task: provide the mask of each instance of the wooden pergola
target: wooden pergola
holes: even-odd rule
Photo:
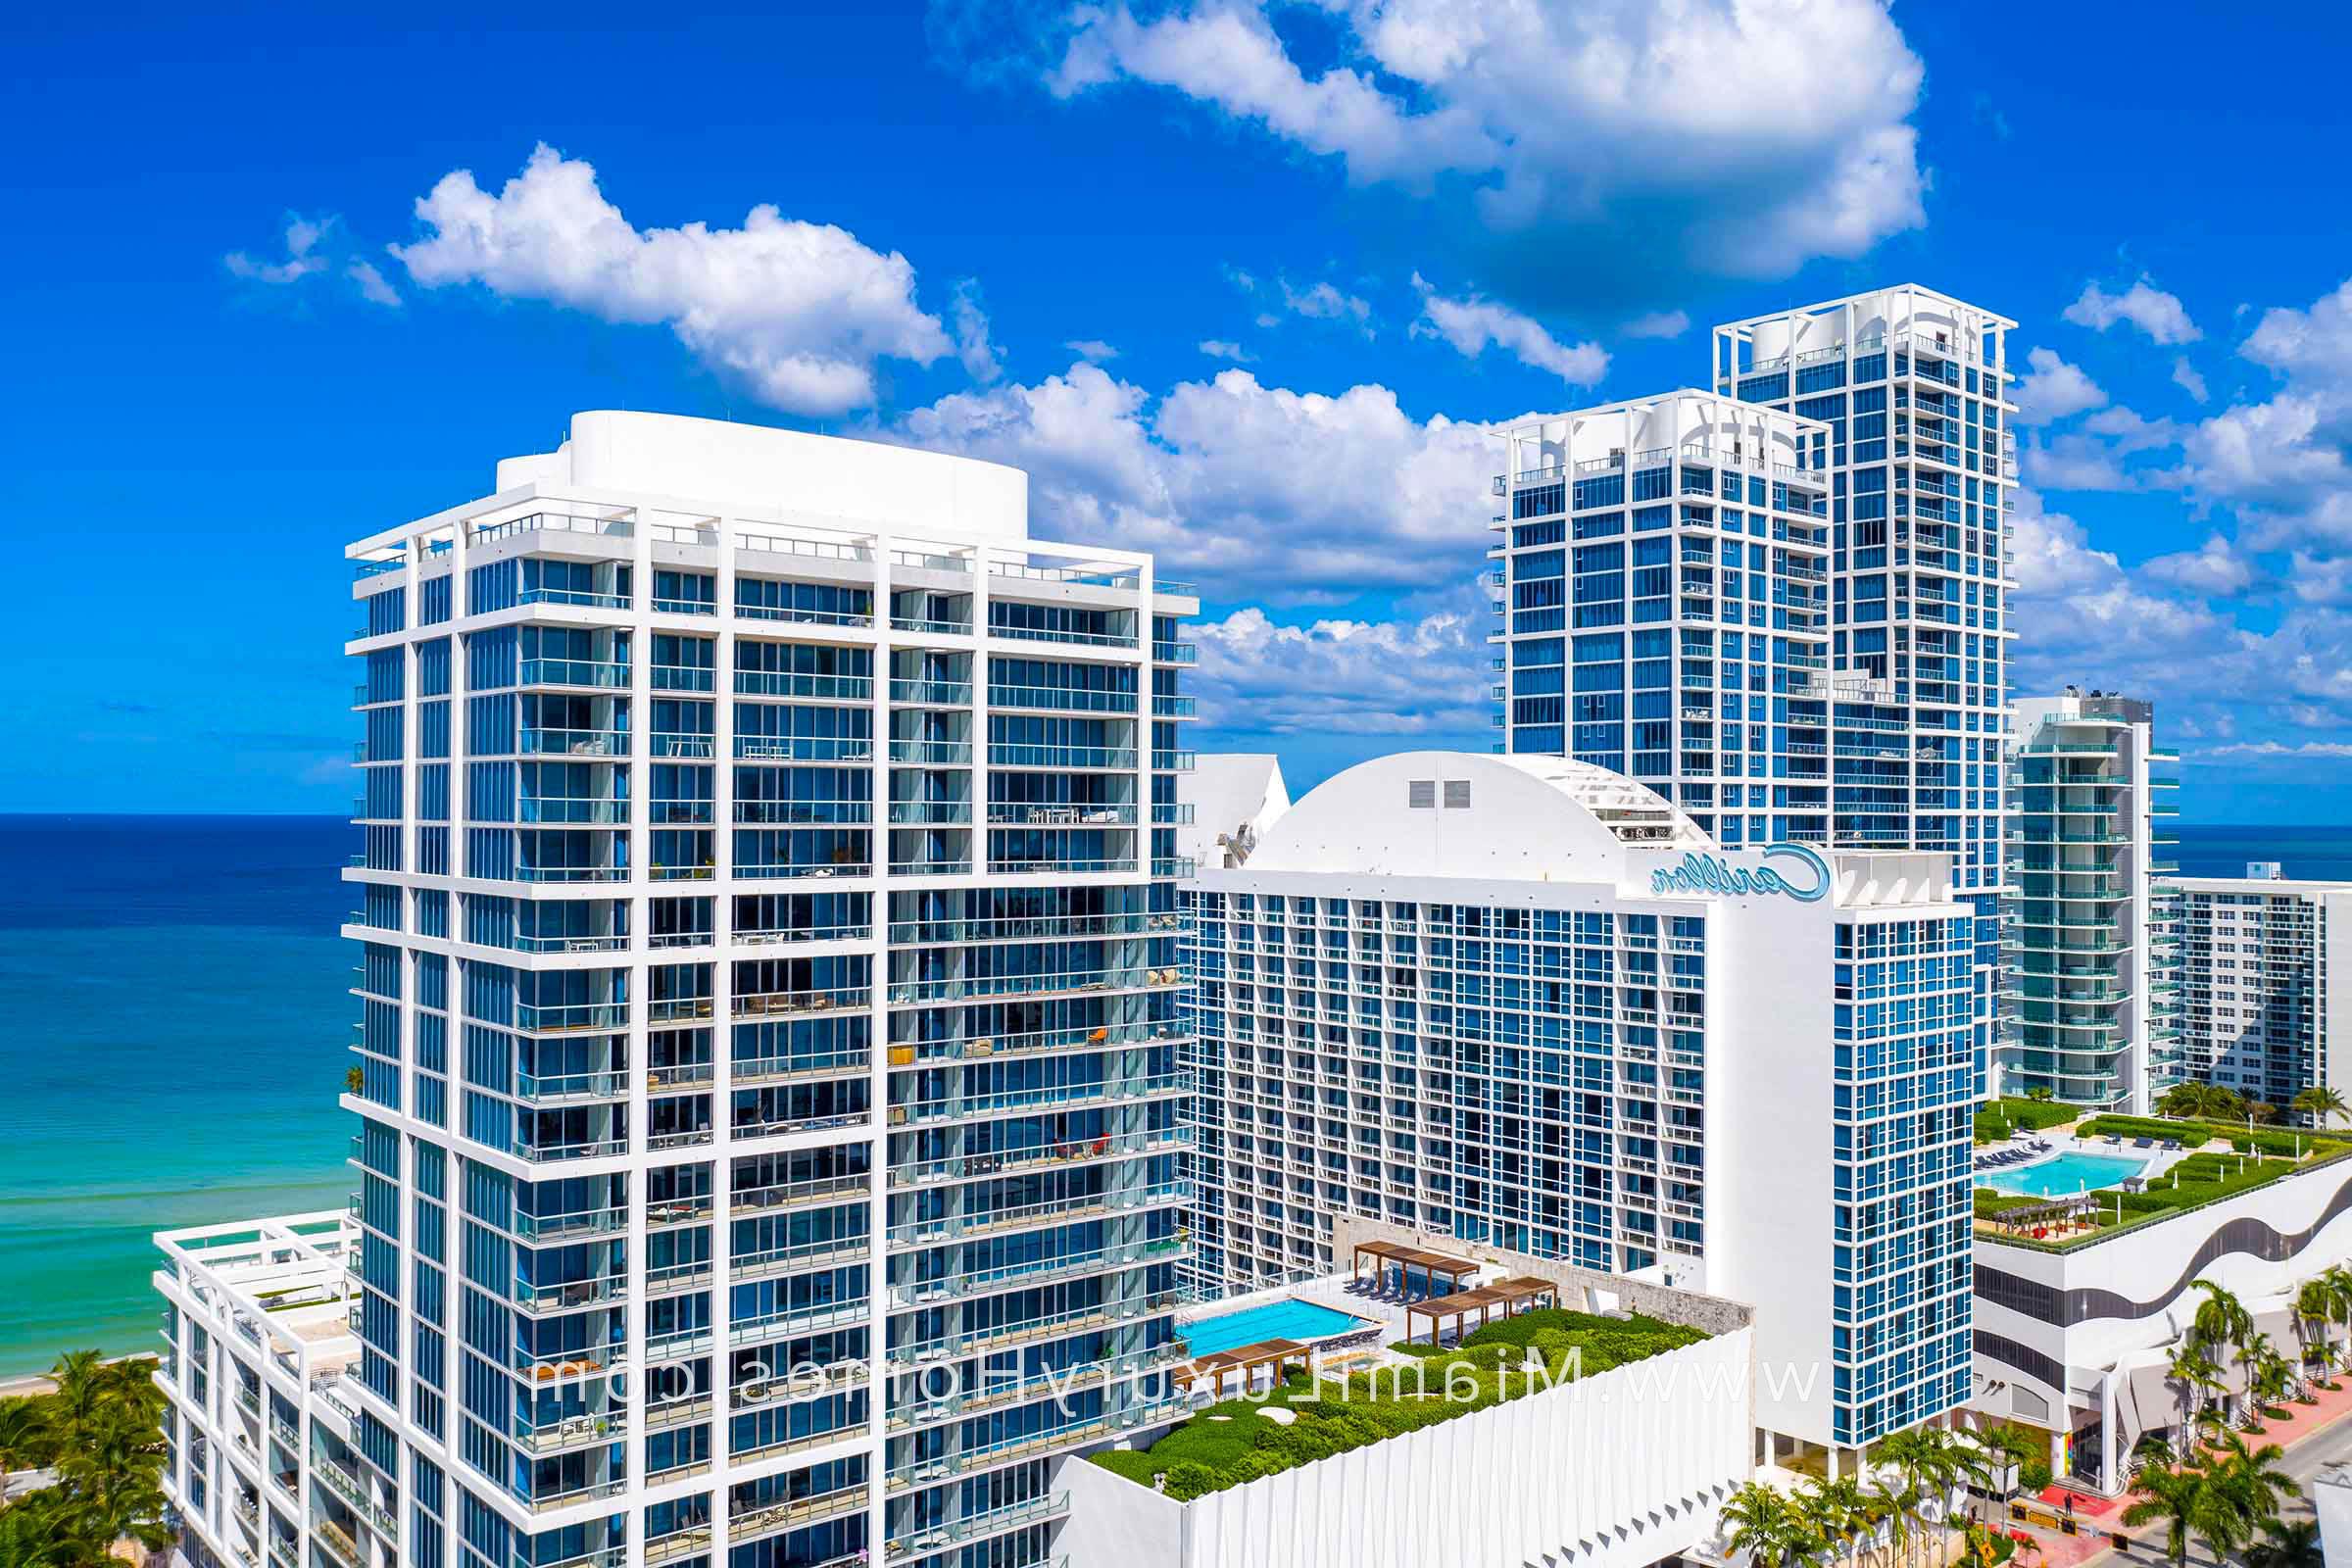
[[[2053,1230],[2065,1236],[2078,1227],[2094,1225],[2102,1204],[2098,1194],[2083,1194],[2065,1197],[2043,1203],[2015,1207],[1978,1221],[1978,1225],[1988,1226],[1999,1234],[2027,1239],[2046,1239]]]
[[[1382,1242],[1363,1242],[1354,1244],[1350,1277],[1360,1279],[1363,1258],[1370,1255],[1379,1266],[1394,1264],[1404,1270],[1420,1268],[1434,1293],[1436,1280],[1440,1275],[1446,1277],[1449,1291],[1457,1290],[1462,1277],[1475,1274],[1481,1266],[1477,1262],[1397,1243]],[[1409,1298],[1410,1281],[1408,1271],[1404,1277],[1406,1293]]]
[[[1280,1383],[1287,1366],[1294,1359],[1311,1370],[1311,1347],[1286,1339],[1276,1339],[1237,1348],[1197,1358],[1191,1363],[1193,1375],[1208,1379],[1212,1398],[1223,1398],[1226,1375],[1238,1371],[1242,1373],[1242,1393],[1250,1391],[1253,1372],[1262,1367],[1273,1366],[1275,1383]]]
[[[1467,1317],[1478,1313],[1481,1327],[1492,1321],[1497,1307],[1505,1317],[1531,1303],[1545,1302],[1557,1305],[1557,1287],[1550,1281],[1531,1276],[1520,1276],[1405,1306],[1406,1344],[1418,1338],[1413,1322],[1417,1316],[1429,1318],[1432,1345],[1439,1344],[1446,1323],[1452,1320],[1458,1337],[1470,1331]]]

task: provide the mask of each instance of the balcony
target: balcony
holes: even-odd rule
[[[869,677],[833,674],[821,674],[737,669],[734,679],[734,690],[738,695],[799,698],[845,702],[867,702],[872,698],[872,681]]]
[[[603,690],[626,690],[630,681],[629,665],[623,662],[548,659],[528,659],[521,662],[517,684],[521,686],[556,686],[591,688]]]
[[[525,727],[519,731],[520,750],[524,755],[547,756],[626,758],[629,754],[629,737],[625,731],[607,730],[557,729]]]
[[[732,1016],[739,1018],[777,1016],[829,1010],[835,1008],[865,1007],[870,1002],[870,988],[857,987],[776,992],[736,996],[732,1004]]]
[[[893,678],[889,688],[890,701],[896,706],[967,707],[972,703],[973,685],[967,681]]]
[[[1021,769],[1103,769],[1132,770],[1137,766],[1138,753],[1133,747],[1116,747],[1013,743],[992,743],[989,748],[989,761],[992,766]]]
[[[629,1027],[630,1007],[626,1002],[607,1002],[552,1004],[515,1004],[515,1027],[528,1032],[554,1033],[589,1030],[621,1031]]]
[[[794,761],[870,761],[874,756],[873,741],[866,737],[806,736],[762,736],[737,735],[733,752],[737,760]],[[894,758],[898,743],[893,742]]]
[[[972,744],[966,741],[911,739],[892,739],[889,744],[889,759],[892,762],[927,765],[964,766],[971,763],[973,752]]]

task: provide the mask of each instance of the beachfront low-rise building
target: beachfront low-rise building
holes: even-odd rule
[[[2352,1031],[2352,987],[2335,983],[2352,961],[2352,882],[2283,878],[2277,862],[2250,865],[2244,877],[2181,877],[2168,880],[2178,890],[2181,994],[2181,1072],[2191,1080],[2213,1083],[2286,1112],[2303,1090],[2324,1085],[2352,1101],[2352,1061],[2331,1046]]]
[[[153,1282],[161,1298],[163,1349],[154,1377],[167,1396],[163,1491],[180,1537],[178,1551],[198,1568],[347,1568],[366,1561],[357,1543],[379,1531],[396,1544],[401,1534],[393,1467],[384,1451],[367,1445],[350,1376],[361,1349],[349,1320],[355,1289],[350,1270],[360,1239],[358,1228],[340,1209],[167,1232],[155,1238],[163,1256]]]
[[[1754,1303],[1758,1361],[1792,1370],[1791,1380],[1758,1393],[1757,1424],[1781,1439],[1844,1450],[1954,1408],[1968,1397],[1972,911],[1952,898],[1947,855],[1824,851],[1800,843],[1723,851],[1680,809],[1623,775],[1560,758],[1419,753],[1388,757],[1342,772],[1295,805],[1240,869],[1201,871],[1196,883],[1197,1155],[1203,1195],[1193,1238],[1204,1289],[1239,1294],[1346,1267],[1333,1229],[1344,1217],[1392,1221],[1433,1241],[1487,1244],[1605,1273],[1672,1283]]]

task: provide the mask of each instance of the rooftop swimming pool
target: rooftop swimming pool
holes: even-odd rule
[[[1370,1321],[1303,1299],[1288,1298],[1178,1325],[1178,1336],[1188,1343],[1191,1354],[1196,1358],[1273,1340],[1289,1340],[1306,1345],[1371,1326]]]
[[[2008,1194],[2047,1198],[2070,1197],[2085,1191],[2111,1187],[2147,1169],[2147,1160],[2069,1151],[2041,1163],[1975,1175],[1974,1186]]]

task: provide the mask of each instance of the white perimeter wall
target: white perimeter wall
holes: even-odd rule
[[[1751,1475],[1751,1331],[1742,1329],[1480,1412],[1180,1504],[1079,1458],[1063,1463],[1058,1481],[1072,1495],[1072,1516],[1059,1541],[1073,1568],[1640,1568],[1706,1539],[1725,1496]]]

